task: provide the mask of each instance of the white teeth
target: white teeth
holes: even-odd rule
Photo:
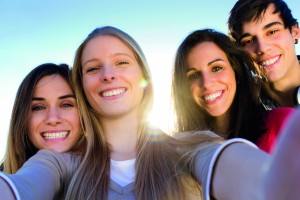
[[[111,90],[103,92],[102,94],[104,97],[108,97],[117,95],[122,93],[125,92],[125,88],[118,88],[120,89]]]
[[[55,133],[43,133],[42,136],[47,139],[52,139],[63,138],[67,136],[68,134],[68,132],[57,132]]]
[[[276,57],[268,60],[266,60],[259,63],[259,64],[264,67],[274,64],[279,58],[279,56]]]
[[[203,97],[205,101],[213,101],[214,100],[222,94],[222,91],[219,91],[217,92]]]

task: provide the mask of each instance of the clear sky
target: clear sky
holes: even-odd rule
[[[47,62],[72,64],[75,51],[84,38],[95,28],[100,26],[109,25],[122,29],[136,39],[142,48],[147,58],[153,76],[155,91],[154,117],[156,125],[167,131],[172,125],[172,115],[170,104],[171,71],[176,50],[181,41],[191,32],[197,29],[212,28],[227,34],[227,21],[229,13],[236,0],[125,0],[49,0],[0,0],[0,129],[0,161],[4,154],[11,111],[18,86],[27,73],[37,65]],[[300,0],[286,0],[295,17],[300,21]],[[297,44],[297,53],[300,54],[300,44]]]

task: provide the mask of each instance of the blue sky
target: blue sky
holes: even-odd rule
[[[110,1],[98,0],[83,1],[75,0],[0,0],[0,103],[0,159],[3,157],[11,112],[16,92],[20,83],[27,73],[36,66],[42,63],[48,62],[72,64],[73,57],[76,49],[90,31],[99,26],[110,25],[121,29],[133,36],[143,49],[149,63],[153,76],[155,91],[154,117],[157,125],[165,130],[172,126],[172,113],[170,107],[170,94],[171,72],[176,49],[185,36],[194,30],[204,28],[213,28],[227,34],[227,21],[229,11],[237,0],[186,0],[182,1],[160,0],[114,0]],[[286,0],[292,10],[295,17],[300,21],[300,5],[299,0]],[[300,54],[300,44],[297,44],[297,53]]]

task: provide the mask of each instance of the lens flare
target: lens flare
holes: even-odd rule
[[[165,134],[162,130],[153,128],[154,129],[152,129],[148,132],[150,135],[150,137],[152,141],[156,141],[157,142],[162,141],[166,138],[165,135]]]
[[[148,85],[148,81],[143,78],[142,78],[140,82],[140,86],[143,88],[144,88]]]

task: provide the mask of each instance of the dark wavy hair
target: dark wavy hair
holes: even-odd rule
[[[173,71],[172,90],[173,100],[177,123],[176,123],[178,131],[185,131],[209,129],[214,131],[214,127],[211,127],[215,118],[208,115],[195,101],[190,91],[190,84],[186,74],[186,69],[188,68],[187,57],[191,50],[198,44],[205,42],[212,42],[218,46],[226,55],[234,71],[237,83],[237,89],[230,112],[229,133],[228,138],[241,137],[253,140],[257,138],[252,134],[260,132],[258,130],[252,131],[254,126],[257,128],[258,119],[263,111],[259,103],[260,79],[253,78],[252,74],[256,74],[258,78],[262,74],[259,70],[258,66],[254,64],[253,60],[249,54],[241,49],[232,42],[229,37],[224,34],[211,29],[206,29],[202,30],[198,30],[193,32],[185,38],[179,47],[176,54],[174,70]]]

